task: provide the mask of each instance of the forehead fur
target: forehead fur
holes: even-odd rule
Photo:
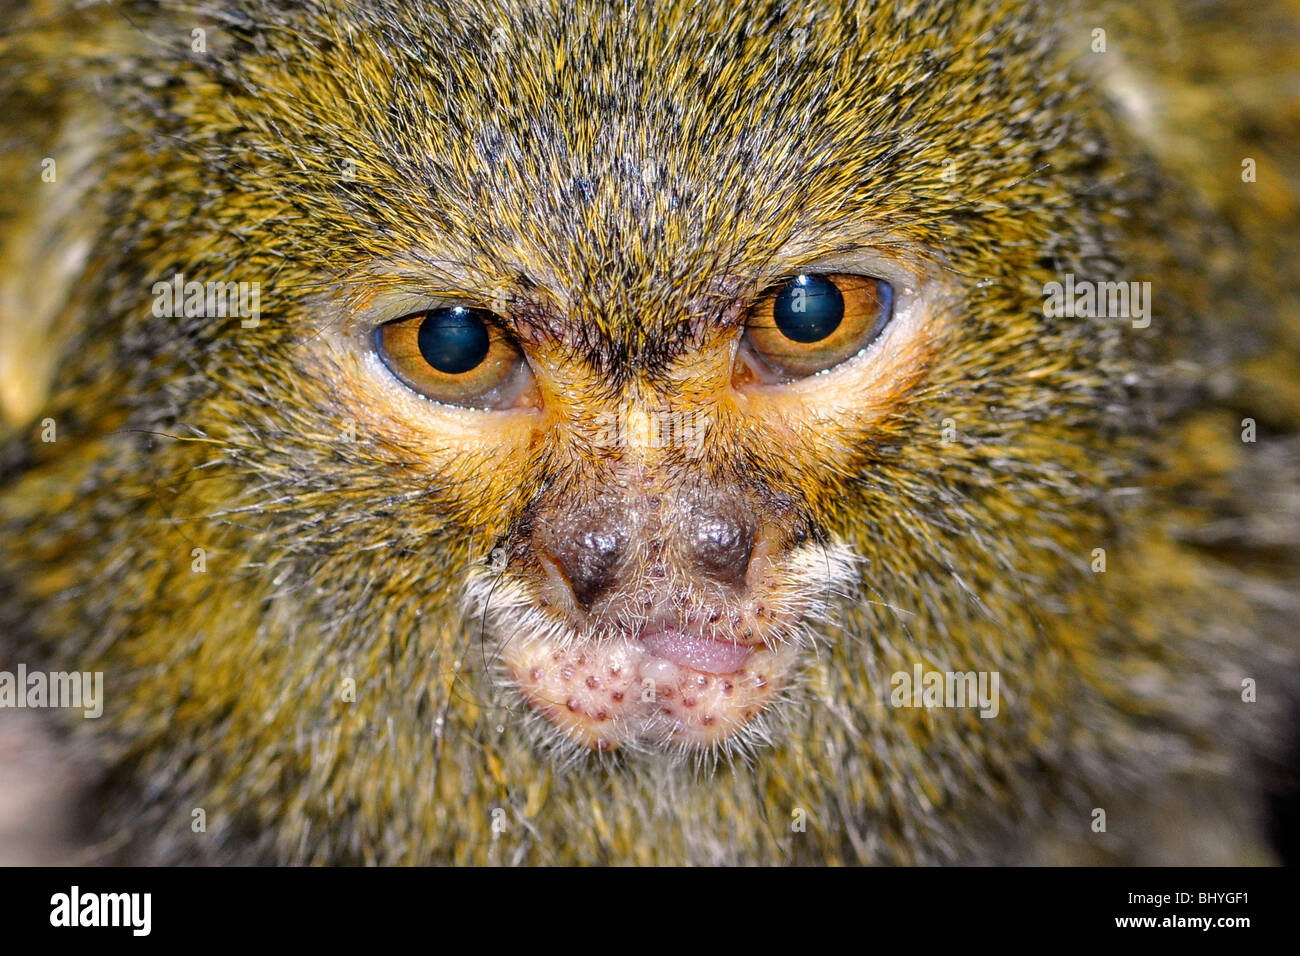
[[[1011,4],[765,4],[737,16],[732,2],[664,2],[629,15],[635,4],[582,1],[564,4],[325,4],[286,14],[249,2],[195,67],[219,73],[224,95],[193,103],[219,148],[196,152],[223,181],[231,212],[246,215],[238,200],[293,209],[267,219],[271,255],[324,272],[388,262],[392,282],[416,281],[437,292],[487,299],[494,293],[516,296],[583,328],[591,343],[625,354],[662,344],[724,301],[803,263],[859,243],[900,242],[944,251],[959,267],[989,253],[989,244],[1037,251],[1060,225],[1049,222],[1043,193],[1061,188],[1039,183],[1045,151],[1068,137],[1058,111],[1035,110],[1053,51],[1033,13]]]

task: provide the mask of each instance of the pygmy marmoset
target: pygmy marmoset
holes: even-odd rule
[[[1268,807],[1289,760],[1287,701],[1296,698],[1300,315],[1296,294],[1296,18],[1282,5],[1237,2],[1088,7],[995,0],[924,2],[276,2],[140,3],[36,3],[9,11],[0,45],[0,395],[7,436],[0,464],[0,669],[103,675],[102,718],[42,714],[52,748],[94,773],[80,860],[323,862],[617,862],[1272,861]]]

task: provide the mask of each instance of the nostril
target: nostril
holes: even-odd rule
[[[755,528],[746,517],[715,514],[697,518],[692,539],[694,560],[699,570],[720,583],[739,588],[744,585],[755,542]]]
[[[551,549],[551,554],[563,570],[577,601],[587,609],[616,583],[619,566],[624,548],[623,537],[618,531],[609,529],[591,529],[579,533],[559,546]]]

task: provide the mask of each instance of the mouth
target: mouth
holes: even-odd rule
[[[847,546],[802,549],[760,577],[748,600],[730,604],[723,615],[699,605],[676,613],[650,611],[642,616],[629,613],[594,628],[560,615],[540,601],[530,583],[507,575],[478,578],[469,596],[477,614],[485,621],[501,688],[545,720],[544,746],[572,744],[595,751],[662,752],[722,751],[770,742],[774,730],[768,716],[792,691],[801,663],[816,637],[808,622],[824,618],[830,595],[850,580],[856,562]]]
[[[667,627],[635,637],[616,634],[563,646],[541,641],[509,642],[502,647],[501,661],[507,679],[529,705],[573,741],[599,752],[640,744],[704,749],[732,738],[777,697],[793,675],[796,655],[792,647],[741,644]]]
[[[741,670],[754,651],[753,647],[672,628],[665,628],[642,635],[641,641],[647,653],[681,668],[712,675],[723,675],[735,673]]]

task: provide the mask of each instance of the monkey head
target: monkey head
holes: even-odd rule
[[[956,527],[995,514],[1058,522],[1057,539],[1098,520],[1063,503],[1099,493],[1108,457],[1100,439],[1045,433],[1059,459],[1037,462],[1046,445],[994,436],[999,456],[947,435],[957,421],[970,433],[1063,407],[1056,386],[1085,367],[1087,388],[1069,393],[1070,414],[1104,418],[1099,396],[1119,386],[1115,328],[1054,327],[1041,315],[1041,281],[1065,235],[1096,245],[1103,213],[1073,159],[1044,172],[1041,139],[1017,136],[1013,97],[980,111],[963,127],[924,119],[957,89],[1012,82],[1028,91],[1035,82],[1029,62],[984,64],[952,52],[929,84],[901,83],[880,63],[864,68],[867,35],[838,46],[789,46],[789,31],[769,31],[748,59],[771,83],[755,103],[729,113],[721,65],[667,79],[640,74],[637,58],[584,62],[583,73],[624,92],[594,120],[585,118],[589,87],[550,59],[572,40],[539,23],[502,55],[489,49],[452,67],[447,87],[413,86],[383,65],[399,112],[434,95],[450,126],[410,114],[420,151],[374,152],[339,194],[354,226],[328,246],[364,251],[320,308],[326,333],[309,339],[309,359],[364,434],[436,486],[418,501],[476,544],[460,583],[452,587],[507,701],[556,748],[715,754],[771,739],[784,709],[798,701],[801,669],[827,647],[838,607],[892,602],[903,579],[934,581],[930,607],[969,602],[968,582],[994,575]],[[449,90],[489,90],[517,70],[541,71],[559,85],[535,100],[496,94],[468,109]],[[990,216],[1014,186],[1023,209],[1013,224],[969,225],[968,215]],[[1037,194],[1079,188],[1076,206],[1032,205]],[[1055,502],[1023,474],[1066,474]],[[616,48],[625,27],[614,19],[595,27]],[[1022,566],[1028,551],[1007,548],[993,560]],[[972,151],[971,142],[999,143],[997,162]],[[1056,348],[1051,359],[1023,351],[1032,342]],[[849,31],[854,9],[828,12]],[[907,32],[921,21],[880,16]],[[977,508],[953,509],[963,487]]]
[[[963,842],[960,827],[971,815],[1044,809],[1083,774],[1138,779],[1156,751],[1176,762],[1213,718],[1182,703],[1218,660],[1234,604],[1166,527],[1176,516],[1146,473],[1182,439],[1150,403],[1156,364],[1199,344],[1214,275],[1186,210],[1094,88],[1087,32],[1046,5],[1015,3],[758,3],[414,4],[230,0],[202,52],[167,41],[203,10],[159,5],[150,31],[133,30],[114,5],[91,5],[78,43],[32,39],[29,54],[69,90],[68,156],[92,155],[30,219],[49,232],[77,209],[61,295],[41,295],[61,350],[48,392],[24,403],[59,423],[58,443],[25,442],[0,499],[6,535],[4,625],[54,660],[108,675],[102,735],[168,800],[119,813],[138,830],[177,825],[193,806],[222,807],[224,848],[253,831],[272,858],[422,860],[478,854],[482,809],[511,803],[528,823],[517,858],[561,844],[573,859],[936,859]],[[1006,702],[994,721],[962,708],[889,706],[890,677],[916,668],[999,673]],[[1044,289],[1067,274],[1094,283],[1161,277],[1158,322],[1050,311]],[[182,281],[259,284],[261,312],[250,319],[157,307],[153,289]],[[798,805],[829,822],[801,846],[768,819]],[[679,816],[647,830],[656,806]],[[681,800],[647,797],[668,780]]]

